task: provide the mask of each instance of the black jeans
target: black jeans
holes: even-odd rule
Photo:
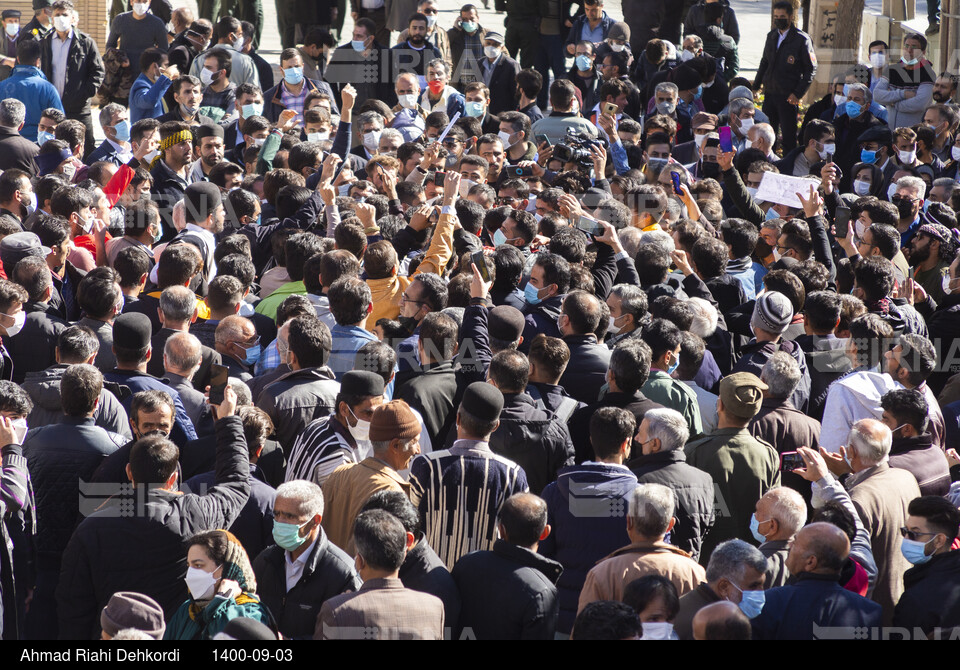
[[[775,134],[779,128],[782,138],[781,145],[784,154],[797,146],[798,114],[798,106],[787,103],[787,96],[777,95],[766,95],[761,109],[769,118]]]

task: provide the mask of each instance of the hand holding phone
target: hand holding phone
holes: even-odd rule
[[[675,172],[671,172],[670,174],[673,187],[674,193],[679,196],[683,196],[683,193],[680,187],[681,183],[679,173]]]
[[[226,366],[211,364],[211,380],[209,396],[209,404],[214,405],[219,405],[223,403],[224,399],[224,395],[228,382],[229,374],[229,370]]]
[[[575,227],[592,236],[599,236],[603,234],[603,228],[597,221],[589,217],[581,215]]]

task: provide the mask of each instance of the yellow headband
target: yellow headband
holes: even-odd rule
[[[160,150],[161,152],[171,147],[184,141],[193,141],[193,136],[191,130],[182,130],[160,141]]]

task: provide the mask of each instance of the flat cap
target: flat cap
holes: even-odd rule
[[[720,383],[720,398],[725,410],[742,419],[751,419],[759,412],[763,398],[763,392],[769,387],[755,375],[747,372],[739,372],[724,377]]]
[[[11,276],[14,268],[19,261],[29,256],[36,256],[40,258],[45,258],[50,254],[51,249],[42,245],[40,238],[33,232],[21,232],[8,235],[0,241],[0,260],[3,264],[7,277]]]

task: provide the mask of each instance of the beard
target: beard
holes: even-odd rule
[[[910,249],[909,258],[912,265],[918,265],[928,260],[930,256],[930,250],[928,245],[923,247],[914,247]]]
[[[413,45],[418,47],[424,44],[425,37],[420,35],[413,35],[408,37],[408,41]]]

